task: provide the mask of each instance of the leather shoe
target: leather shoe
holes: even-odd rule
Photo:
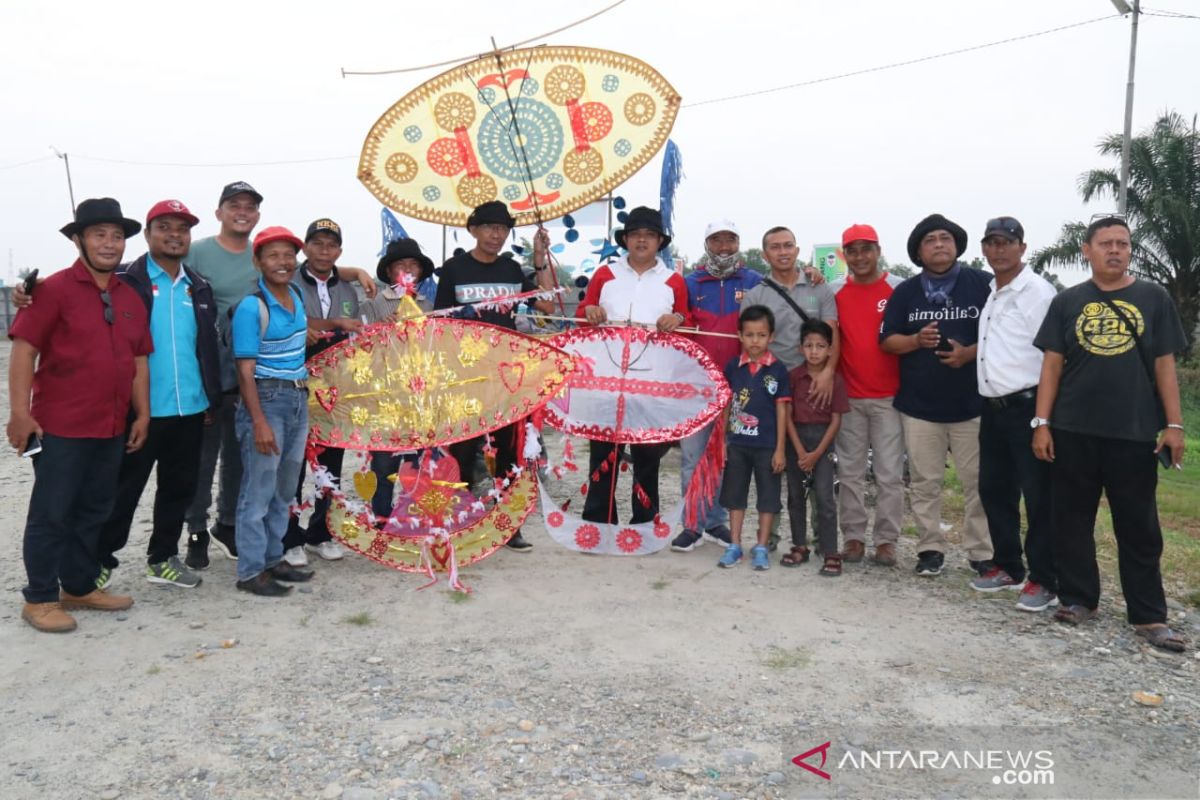
[[[890,567],[896,565],[897,561],[895,550],[895,545],[890,543],[883,543],[876,546],[873,558],[873,561],[877,564]]]
[[[88,609],[106,611],[121,611],[130,608],[134,603],[133,597],[110,594],[102,589],[96,589],[83,596],[77,596],[61,591],[61,604],[64,609]]]
[[[278,581],[283,581],[291,583],[295,583],[306,582],[312,579],[314,575],[314,571],[298,569],[289,564],[285,561],[284,560],[267,570],[271,577]]]
[[[59,602],[45,602],[41,603],[25,603],[21,616],[27,623],[38,631],[50,633],[60,633],[74,631],[77,626],[75,619],[63,609]]]
[[[250,579],[236,582],[236,588],[259,596],[270,597],[279,597],[291,594],[292,586],[286,586],[276,581],[265,571]]]
[[[865,553],[865,544],[861,541],[851,540],[846,542],[844,550],[841,557],[843,561],[851,563],[857,563],[863,560]]]

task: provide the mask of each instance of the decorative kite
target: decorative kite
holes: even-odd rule
[[[660,74],[638,59],[611,51],[580,47],[537,47],[489,54],[445,72],[405,95],[378,120],[366,137],[359,163],[358,178],[383,204],[408,216],[444,225],[463,226],[473,207],[498,198],[507,203],[521,226],[559,217],[607,194],[646,164],[665,143],[680,105],[680,96]]]
[[[582,327],[550,337],[549,342],[576,357],[577,369],[568,379],[566,389],[544,407],[543,421],[566,434],[621,444],[644,444],[675,441],[697,431],[722,412],[732,395],[723,375],[702,347],[689,339],[630,325]],[[542,508],[548,532],[559,544],[580,552],[638,556],[659,551],[666,545],[673,525],[684,517],[684,506],[695,506],[699,496],[712,496],[724,438],[715,434],[685,497],[678,507],[648,522],[624,525],[590,522],[568,513],[569,502],[557,506],[542,484]],[[561,466],[553,471],[560,478],[566,470],[575,471],[569,442]],[[614,451],[612,461],[603,463],[601,470],[626,470]]]

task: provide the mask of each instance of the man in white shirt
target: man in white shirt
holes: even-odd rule
[[[983,403],[980,431],[979,489],[994,551],[992,568],[970,583],[978,591],[1022,590],[1016,605],[1019,610],[1037,612],[1058,604],[1056,578],[1051,545],[1050,478],[1049,464],[1035,458],[1031,445],[1036,396],[1043,356],[1032,342],[1056,293],[1052,285],[1025,265],[1022,259],[1026,249],[1023,227],[1014,217],[999,217],[988,221],[982,243],[984,254],[996,277],[993,288],[980,315],[977,366],[978,387]],[[1027,524],[1024,554],[1028,561],[1028,572],[1022,559],[1020,500],[1024,496]]]

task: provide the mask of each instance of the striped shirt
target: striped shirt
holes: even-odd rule
[[[262,299],[256,294],[250,294],[239,302],[233,316],[232,325],[234,358],[239,359],[255,359],[255,378],[295,380],[306,378],[305,357],[305,345],[307,321],[302,298],[294,287],[290,287],[295,307],[293,312],[287,311],[270,293],[260,277],[257,288],[266,299],[268,322],[264,333],[261,320]]]

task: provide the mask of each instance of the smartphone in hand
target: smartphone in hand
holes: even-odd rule
[[[22,451],[21,456],[27,458],[42,452],[42,442],[36,433],[31,433],[27,441],[25,449]]]
[[[35,268],[23,279],[23,288],[25,294],[31,296],[36,284],[39,270]]]

